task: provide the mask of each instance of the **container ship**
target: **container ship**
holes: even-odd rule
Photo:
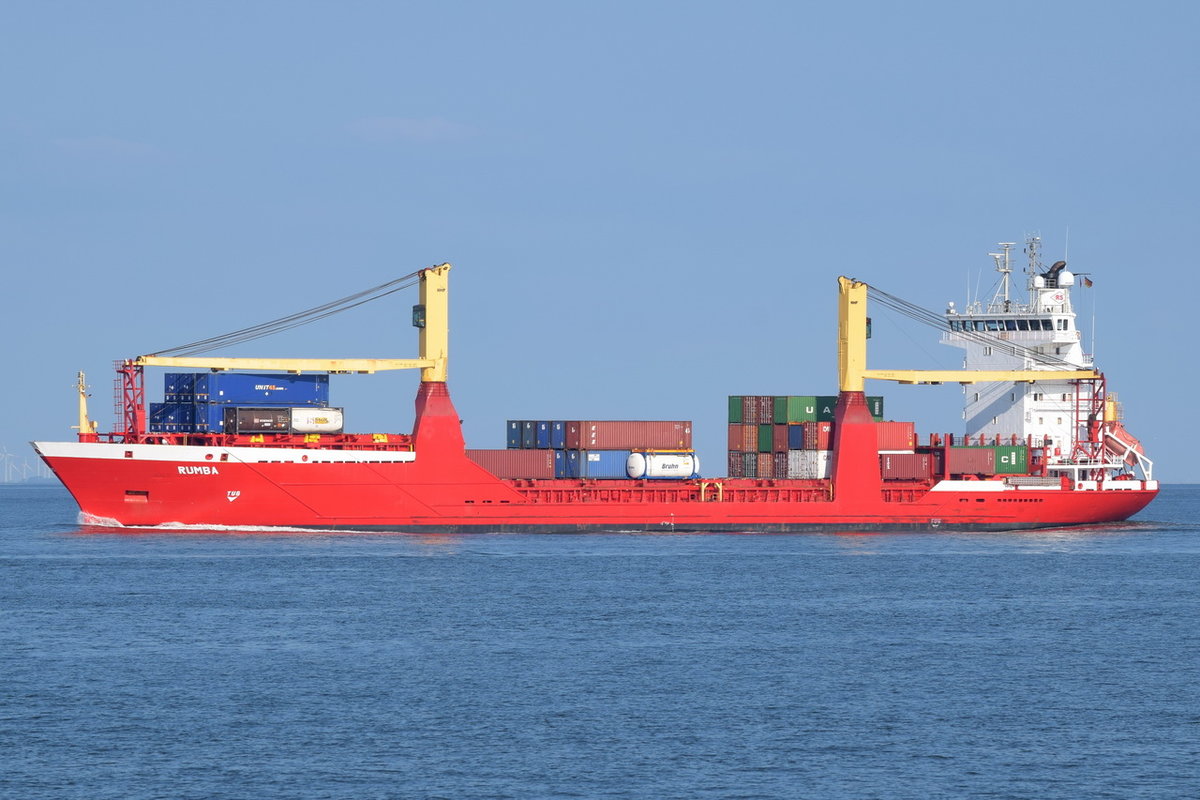
[[[1068,271],[1062,261],[1045,268],[1032,237],[1024,298],[1012,286],[1011,242],[994,255],[999,278],[993,299],[931,313],[851,278],[838,278],[838,391],[836,395],[728,396],[728,477],[702,478],[689,420],[507,420],[505,449],[468,449],[447,385],[450,264],[423,269],[381,287],[378,297],[417,284],[420,302],[412,308],[419,353],[416,359],[246,359],[201,356],[208,346],[280,329],[334,311],[336,303],[189,346],[117,362],[115,430],[102,434],[88,415],[86,381],[80,372],[78,441],[32,443],[78,503],[85,523],[130,527],[335,529],[400,532],[611,532],[1006,531],[1124,521],[1154,499],[1159,487],[1142,446],[1125,428],[1118,401],[1083,349],[1070,292],[1091,279]],[[342,409],[329,405],[330,374],[421,369],[412,432],[353,434],[344,430]],[[939,327],[943,343],[964,350],[963,370],[884,370],[867,368],[868,300]],[[883,397],[864,392],[866,380],[919,384],[958,383],[965,387],[965,432],[919,434],[912,423],[884,420]],[[165,368],[162,402],[147,402],[146,368]],[[362,303],[362,293],[343,299],[346,306]]]

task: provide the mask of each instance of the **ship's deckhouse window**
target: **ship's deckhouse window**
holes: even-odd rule
[[[1021,319],[1016,321],[1017,329],[1023,331],[1029,330],[1029,321],[1027,320]]]
[[[992,350],[993,350],[991,346],[985,346],[983,355],[988,356],[992,355]]]
[[[1004,320],[1005,330],[1012,331],[1017,330],[1016,320]]]
[[[1034,401],[1041,401],[1043,398],[1043,393],[1035,392],[1032,396]]]
[[[988,331],[996,331],[1000,329],[1000,323],[996,320],[987,320],[986,323]]]
[[[1067,330],[1067,319],[1057,319],[1057,330],[1063,331]]]
[[[975,330],[981,332],[986,331],[986,325],[985,321],[980,320],[976,320],[974,323]]]

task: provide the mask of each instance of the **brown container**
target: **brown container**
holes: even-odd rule
[[[742,477],[752,478],[757,477],[758,453],[742,453],[743,461],[743,470]]]
[[[774,453],[760,453],[758,456],[756,477],[769,479],[775,477],[774,466]]]
[[[692,450],[692,425],[690,421],[570,421],[565,424],[565,449],[574,450],[673,449]]]
[[[820,422],[804,422],[804,450],[830,450],[832,446],[832,422],[824,421]]]
[[[757,411],[759,424],[774,424],[774,395],[768,395],[766,396],[757,396],[758,407]]]
[[[758,424],[759,420],[758,407],[758,400],[757,396],[751,395],[742,396],[743,408],[743,424]]]
[[[914,422],[909,422],[882,421],[876,423],[878,450],[882,451],[905,450],[913,450],[916,445]]]
[[[946,449],[947,467],[947,473],[951,475],[971,474],[982,475],[990,475],[995,474],[995,450],[990,447],[951,447]]]
[[[775,453],[786,453],[789,448],[788,444],[789,438],[789,426],[786,424],[777,424],[773,426],[773,434],[772,451]]]
[[[736,451],[732,451],[728,453],[728,477],[743,477],[743,463],[743,453]]]
[[[788,455],[786,451],[784,452],[777,452],[772,454],[773,460],[773,476],[780,479],[788,477]]]
[[[928,453],[880,454],[880,460],[882,477],[886,479],[926,479],[933,476],[935,463],[934,457]]]
[[[728,444],[727,449],[730,451],[742,451],[742,432],[743,424],[731,423],[728,426]]]
[[[550,479],[554,478],[554,450],[512,449],[495,450],[467,449],[466,454],[469,459],[501,478],[527,478]]]

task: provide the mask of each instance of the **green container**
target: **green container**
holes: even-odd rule
[[[813,396],[776,396],[774,402],[774,416],[773,423],[778,424],[788,424],[811,421],[816,421],[815,411],[817,398]]]
[[[758,427],[758,452],[772,452],[774,437],[774,426],[769,424],[760,424]]]
[[[815,404],[815,421],[833,421],[837,402],[837,396],[818,396],[814,398]]]
[[[1024,474],[1028,472],[1028,448],[1024,446],[1003,445],[994,447],[995,455],[995,474]]]
[[[867,406],[875,421],[882,421],[884,413],[883,396],[866,396]]]
[[[744,419],[743,408],[743,396],[728,396],[728,423],[741,424]]]

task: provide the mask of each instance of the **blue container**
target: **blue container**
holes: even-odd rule
[[[577,477],[579,476],[571,473],[571,466],[577,467],[578,463],[578,453],[575,451],[567,451],[557,448],[554,452],[554,478],[568,478]],[[570,462],[568,456],[575,455],[574,461]]]
[[[219,403],[208,403],[198,402],[193,405],[194,415],[194,427],[197,432],[224,433],[224,413],[229,404]]]
[[[164,399],[165,403],[184,402],[191,402],[193,398],[196,373],[164,373]]]
[[[558,450],[565,449],[565,435],[566,423],[563,421],[552,421],[550,424],[550,448]]]
[[[521,421],[521,449],[532,449],[536,448],[536,421]]]
[[[506,447],[510,449],[519,449],[521,446],[521,440],[522,432],[521,421],[517,420],[508,420],[506,427]]]
[[[804,424],[793,424],[788,426],[788,450],[800,450],[805,449],[804,444]]]
[[[275,405],[328,407],[329,391],[329,375],[262,374],[219,372],[211,373],[195,373],[194,398],[197,403],[254,406],[270,406]]]
[[[194,414],[191,404],[183,403],[149,403],[147,426],[149,432],[160,433],[158,432],[171,433],[190,432],[194,430]]]
[[[535,444],[538,449],[546,449],[550,448],[550,421],[537,421],[535,427]]]
[[[592,479],[624,479],[628,477],[627,466],[627,461],[632,451],[628,450],[592,450],[590,451],[580,451],[583,464],[584,477]]]

